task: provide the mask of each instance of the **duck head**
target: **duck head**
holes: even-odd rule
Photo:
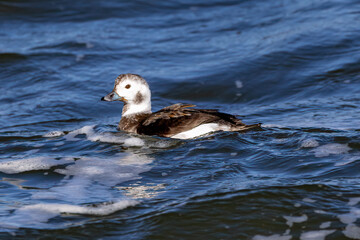
[[[102,98],[101,100],[106,101],[120,101],[124,102],[122,116],[141,113],[151,113],[151,94],[150,89],[145,79],[138,75],[134,74],[120,74],[115,80],[115,84],[112,92]]]

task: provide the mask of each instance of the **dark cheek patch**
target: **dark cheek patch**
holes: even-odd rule
[[[135,97],[134,103],[137,104],[141,103],[144,99],[143,95],[139,92],[138,91]]]

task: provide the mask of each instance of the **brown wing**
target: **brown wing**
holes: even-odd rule
[[[160,119],[166,119],[177,118],[192,115],[188,112],[183,110],[186,108],[193,107],[195,107],[195,105],[178,103],[164,108],[154,113],[143,122],[142,125],[147,126],[159,120]]]
[[[151,135],[157,135],[166,137],[170,137],[181,132],[189,130],[202,124],[221,121],[223,123],[225,122],[229,124],[238,125],[244,125],[241,121],[232,115],[219,112],[213,109],[190,109],[195,105],[183,104],[178,103],[162,109],[159,111],[152,114],[146,119],[142,123],[138,128],[137,132],[140,134]]]

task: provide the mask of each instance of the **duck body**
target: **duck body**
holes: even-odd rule
[[[186,139],[198,137],[212,132],[221,131],[246,131],[254,129],[261,129],[260,124],[246,125],[241,120],[230,114],[220,112],[214,109],[193,109],[194,105],[178,103],[164,108],[154,113],[151,112],[151,94],[148,85],[144,79],[138,75],[132,74],[121,74],[115,81],[115,85],[113,91],[101,99],[105,101],[114,101],[119,100],[124,102],[122,116],[117,129],[127,132],[145,135],[155,135],[163,137],[168,137],[182,139]]]

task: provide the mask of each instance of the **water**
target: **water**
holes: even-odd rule
[[[0,238],[132,239],[360,239],[360,139],[359,135],[360,97],[360,1],[328,1],[293,0],[279,1],[169,1],[154,3],[146,1],[121,2],[117,1],[9,1],[0,0],[0,7],[0,154]],[[248,124],[262,122],[265,132],[219,133],[199,139],[184,141],[164,138],[133,135],[115,131],[121,112],[121,104],[101,102],[100,98],[109,92],[117,75],[128,72],[140,74],[147,79],[152,89],[154,110],[179,102],[196,103],[198,107],[215,108],[238,115]]]

